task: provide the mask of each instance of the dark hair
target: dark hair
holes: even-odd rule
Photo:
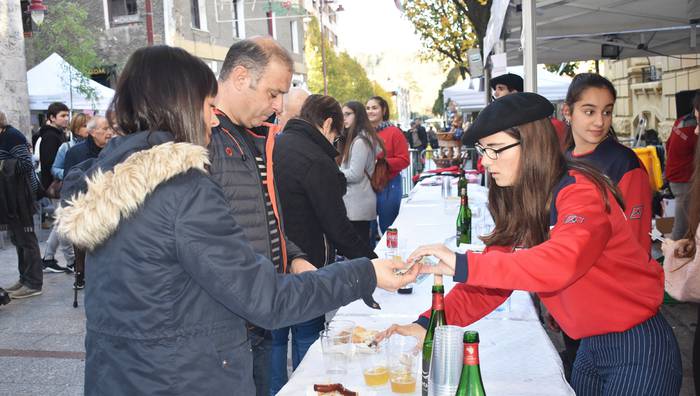
[[[615,87],[607,78],[595,73],[579,73],[572,80],[567,91],[565,102],[573,113],[574,103],[578,102],[581,98],[582,94],[589,88],[596,88],[607,89],[613,97],[613,101],[617,99],[617,93]],[[567,131],[565,141],[565,146],[567,150],[573,149],[575,144],[572,131],[570,125],[567,125]],[[618,139],[612,125],[608,132],[608,136],[616,140]]]
[[[388,103],[383,97],[379,96],[374,96],[367,100],[373,100],[377,101],[382,109],[382,114],[383,112],[382,119],[383,121],[387,121],[389,120],[390,112],[390,108]]]
[[[316,94],[312,94],[304,102],[300,111],[299,118],[308,122],[314,126],[321,127],[326,119],[331,118],[332,120],[331,129],[336,131],[337,133],[341,133],[343,129],[343,118],[341,106],[333,97]]]
[[[216,78],[210,68],[201,60],[182,49],[162,45],[142,48],[135,51],[129,58],[120,76],[110,108],[116,116],[117,124],[125,135],[142,131],[167,131],[172,133],[177,141],[205,145],[208,122],[203,119],[203,105],[206,98],[215,96],[217,92]]]
[[[685,233],[684,239],[688,241],[683,243],[675,250],[675,257],[691,257],[695,256],[697,248],[695,241],[695,237],[698,227],[700,227],[700,155],[694,155],[694,169],[690,183],[689,193],[686,198],[688,205],[688,228]],[[700,112],[700,90],[696,91],[692,102],[693,106],[693,117],[695,111]],[[696,142],[695,153],[700,153],[700,139]]]
[[[273,57],[277,60],[282,62],[291,72],[294,68],[294,62],[287,50],[274,40],[269,38],[259,37],[249,39],[244,39],[233,44],[229,49],[223,63],[219,76],[220,81],[226,80],[233,69],[238,66],[246,68],[253,76],[253,83],[251,87],[253,89],[262,76],[264,70],[268,65]]]
[[[64,111],[69,112],[70,110],[67,105],[61,102],[55,102],[50,104],[47,110],[47,119],[51,121],[51,117],[56,117],[60,112]]]
[[[610,208],[607,191],[611,191],[621,207],[622,201],[619,191],[608,179],[593,167],[580,161],[567,161],[559,146],[558,138],[549,119],[541,119],[503,131],[519,141],[521,152],[515,185],[502,188],[496,184],[492,176],[489,176],[489,209],[496,225],[492,233],[481,238],[487,246],[495,245],[532,247],[545,241],[549,238],[550,215],[554,190],[567,170],[576,170],[592,181],[599,190],[608,212]]]
[[[379,147],[384,151],[384,146],[382,141],[378,136],[375,130],[372,126],[370,122],[364,105],[356,101],[349,101],[344,106],[352,110],[355,116],[354,119],[355,123],[345,130],[345,140],[341,151],[340,162],[341,163],[348,161],[350,157],[350,148],[353,141],[358,137],[365,139],[371,148]]]

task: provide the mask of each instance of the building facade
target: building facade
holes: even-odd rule
[[[150,38],[153,43],[181,47],[206,62],[217,76],[229,47],[236,41],[255,36],[272,36],[291,53],[295,64],[294,85],[305,82],[306,70],[303,47],[304,43],[303,14],[295,13],[279,1],[223,0],[77,0],[88,11],[90,28],[94,29],[97,45],[96,51],[105,64],[95,66],[93,78],[108,85],[113,86],[116,75],[133,51],[148,44]],[[42,59],[32,59],[29,48],[30,67]],[[27,46],[31,48],[31,38],[27,38]],[[50,8],[51,0],[44,0]],[[152,12],[146,11],[149,6]]]
[[[655,56],[602,62],[602,66],[600,72],[613,82],[618,94],[614,112],[613,124],[616,131],[624,135],[630,134],[635,137],[639,130],[648,129],[656,129],[664,142],[668,136],[676,118],[683,115],[676,112],[676,92],[700,89],[700,54],[686,54],[671,57],[663,56]]]

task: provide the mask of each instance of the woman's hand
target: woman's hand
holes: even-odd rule
[[[378,333],[375,337],[373,341],[374,343],[378,343],[385,339],[389,338],[394,334],[399,334],[405,336],[412,336],[418,339],[418,347],[421,348],[423,344],[427,331],[423,327],[416,323],[412,323],[410,324],[402,325],[394,324],[385,330]]]
[[[455,272],[456,258],[456,254],[446,246],[441,244],[434,244],[432,245],[425,245],[418,248],[410,255],[407,261],[411,262],[419,260],[425,256],[435,256],[439,261],[437,266],[422,266],[422,272],[427,273],[439,274],[453,276]]]
[[[375,270],[377,281],[377,286],[388,291],[395,291],[404,286],[416,280],[416,278],[420,273],[422,265],[417,263],[411,267],[409,271],[400,275],[394,271],[406,268],[406,264],[398,260],[382,259],[374,259],[371,260]]]

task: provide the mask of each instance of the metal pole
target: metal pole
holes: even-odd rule
[[[147,33],[147,40],[148,46],[152,46],[154,43],[153,20],[152,4],[151,0],[146,0],[145,3],[146,25]]]
[[[523,0],[522,5],[522,25],[523,55],[525,91],[532,92],[537,92],[537,72],[536,35],[535,12],[535,0]]]
[[[325,37],[323,21],[323,5],[326,0],[319,0],[319,17],[320,29],[321,41],[320,39],[321,45],[322,65],[323,83],[324,91],[324,95],[328,95],[327,78],[326,60],[325,51]]]

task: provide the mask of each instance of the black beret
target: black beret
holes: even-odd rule
[[[552,115],[554,108],[550,101],[538,94],[529,92],[521,92],[507,95],[495,100],[481,111],[476,119],[463,135],[462,140],[463,143],[470,146],[480,139],[498,132],[534,121],[546,118]]]
[[[493,78],[490,81],[490,87],[495,90],[497,84],[502,84],[507,86],[511,90],[516,90],[519,92],[523,92],[523,87],[524,85],[522,77],[516,74],[511,73],[507,73]]]

